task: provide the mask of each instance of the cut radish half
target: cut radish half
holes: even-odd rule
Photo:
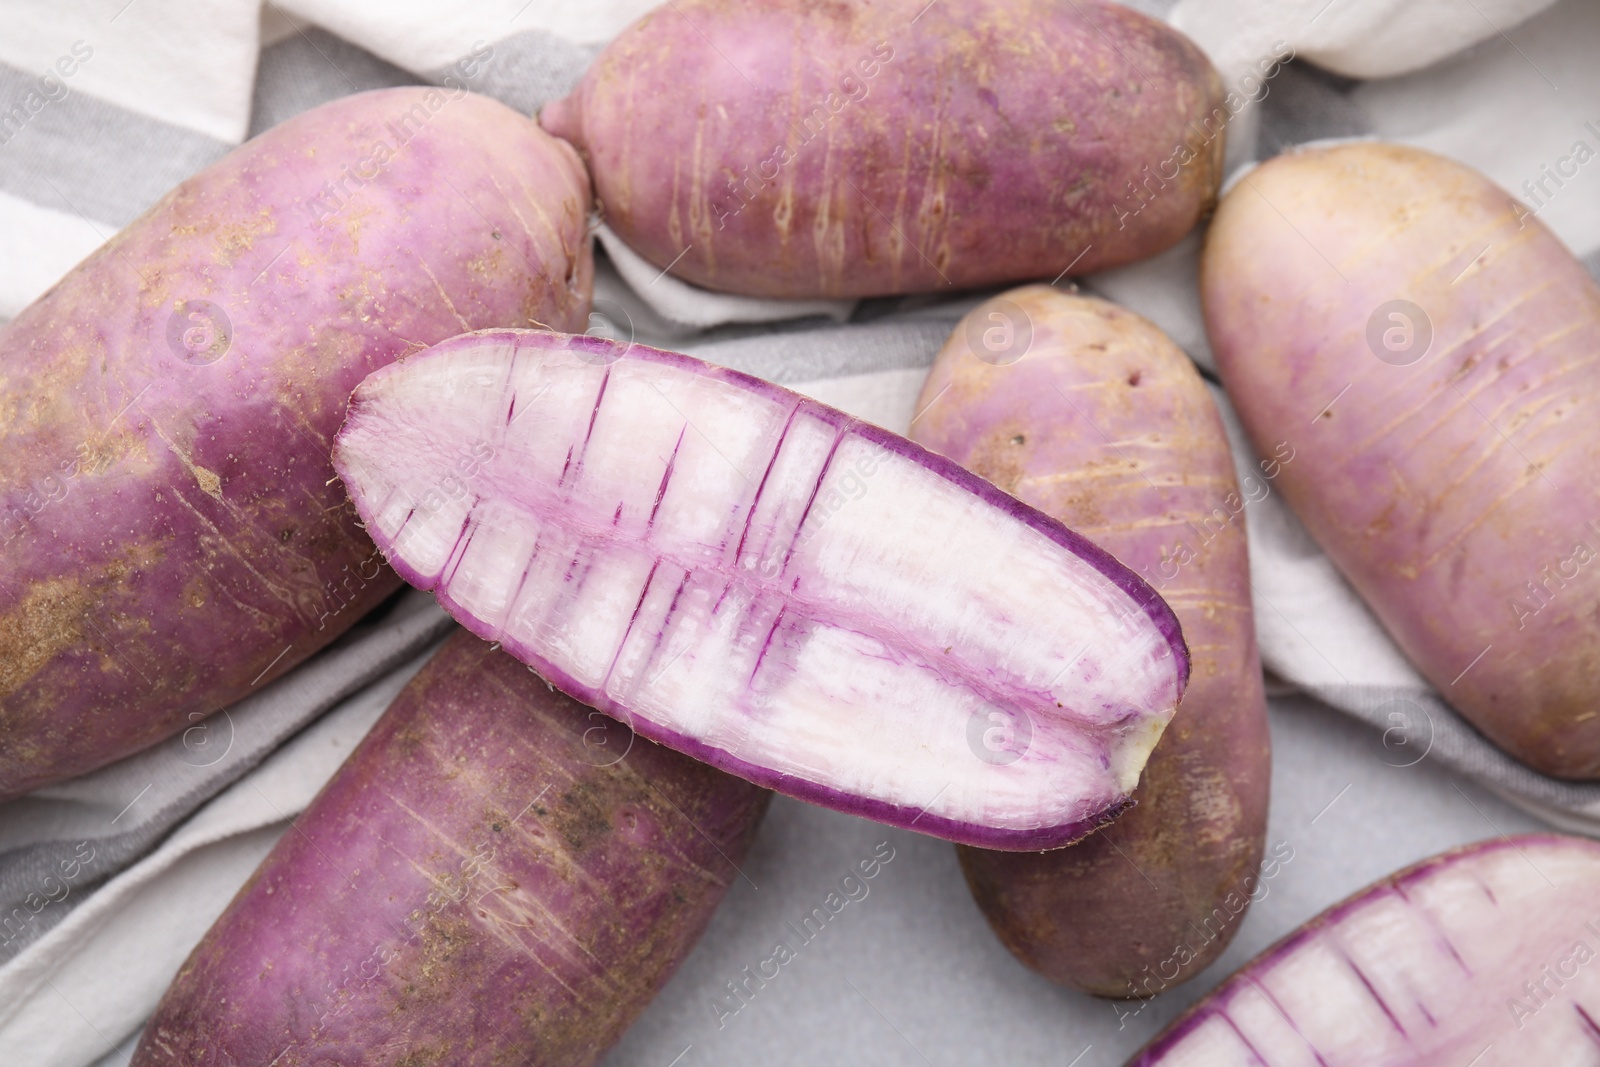
[[[1131,1063],[1134,1067],[1520,1067],[1600,1063],[1600,842],[1550,834],[1493,840],[1443,854],[1391,876],[1322,914],[1242,968],[1175,1023]]]
[[[373,538],[396,569],[478,635],[497,642],[557,686],[658,741],[764,786],[840,810],[987,848],[1038,849],[1068,844],[1119,812],[1183,692],[1189,662],[1174,614],[1146,584],[1102,550],[957,466],[897,436],[762,380],[642,345],[532,331],[489,331],[457,337],[369,376],[355,392],[333,459]]]

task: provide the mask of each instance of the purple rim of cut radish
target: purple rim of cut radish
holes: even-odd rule
[[[497,642],[562,690],[628,723],[641,734],[759,784],[828,807],[986,848],[1035,849],[1066,845],[1120,812],[1185,687],[1189,662],[1176,618],[1150,587],[1101,549],[974,475],[902,438],[763,380],[643,345],[512,329],[462,335],[372,374],[355,392],[333,459],[372,537],[397,571],[478,635]]]
[[[1600,1053],[1600,842],[1549,833],[1491,840],[1443,853],[1381,880],[1318,916],[1255,958],[1171,1024],[1128,1067],[1273,1067],[1304,1064],[1331,1067],[1493,1067],[1596,1062]]]

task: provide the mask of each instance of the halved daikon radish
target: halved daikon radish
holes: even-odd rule
[[[455,338],[371,376],[355,391],[334,460],[374,540],[403,578],[436,594],[448,612],[573,696],[623,720],[643,735],[775,790],[858,815],[989,848],[1038,849],[1068,844],[1121,811],[1187,682],[1188,658],[1174,614],[1146,584],[1102,550],[961,468],[897,436],[762,380],[641,345],[531,331],[487,331]]]
[[[1136,1067],[1520,1067],[1600,1063],[1600,902],[1600,843],[1587,839],[1545,834],[1487,841],[1436,856],[1379,882],[1322,914],[1251,962],[1178,1020],[1131,1063]]]

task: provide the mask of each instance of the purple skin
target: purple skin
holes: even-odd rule
[[[1537,771],[1562,778],[1600,779],[1600,721],[1595,698],[1600,665],[1600,509],[1594,486],[1600,451],[1600,286],[1547,227],[1482,174],[1451,160],[1408,146],[1368,142],[1300,150],[1265,162],[1228,193],[1207,236],[1200,277],[1208,334],[1231,399],[1261,455],[1286,438],[1298,454],[1279,482],[1286,500],[1420,672],[1488,739]]]
[[[1109,302],[1030,285],[981,304],[957,327],[936,362],[919,399],[912,437],[1103,545],[1152,583],[1178,614],[1193,657],[1191,683],[1134,792],[1135,809],[1071,848],[1043,854],[960,848],[961,864],[975,899],[1001,940],[1023,963],[1054,981],[1105,997],[1148,997],[1191,978],[1222,953],[1235,935],[1259,880],[1270,786],[1270,740],[1254,631],[1244,524],[1246,499],[1259,499],[1268,483],[1258,475],[1241,496],[1226,436],[1214,403],[1189,358],[1149,322]],[[979,353],[984,342],[1019,338],[1025,333],[1030,343],[1025,353]]]
[[[322,1067],[533,1064],[587,1067],[615,1043],[691,951],[747,852],[771,794],[643,739],[549,688],[515,660],[460,632],[417,675],[247,883],[187,960],[148,1025],[131,1067]]]
[[[1588,839],[1541,833],[1478,843],[1430,858],[1379,882],[1325,912],[1251,961],[1178,1020],[1131,1062],[1129,1067],[1212,1065],[1362,1067],[1514,1067],[1594,1062],[1600,1040],[1600,968],[1589,965],[1600,951],[1600,919],[1594,906],[1600,889],[1600,844]]]
[[[1118,813],[1187,682],[1188,658],[1175,616],[1143,580],[1066,527],[917,445],[762,380],[640,345],[530,331],[490,331],[456,339],[370,377],[356,392],[333,459],[365,524],[393,567],[478,635],[497,642],[568,693],[629,723],[643,735],[787,795],[942,837],[1006,850],[1060,847]],[[1030,744],[998,761],[971,740],[995,713],[1027,725]]]
[[[542,110],[541,123],[585,153],[607,221],[639,254],[688,281],[712,289],[770,297],[852,297],[982,286],[1103,269],[1153,255],[1180,240],[1215,203],[1229,113],[1218,75],[1196,45],[1163,23],[1105,0],[942,0],[925,8],[889,2],[814,3],[810,0],[683,0],[660,7],[633,24],[605,48],[573,95]]]
[[[0,799],[92,770],[162,740],[290,670],[339,634],[398,585],[355,522],[327,455],[351,390],[368,372],[453,334],[485,326],[539,324],[584,328],[592,285],[592,254],[585,223],[590,190],[576,154],[524,117],[485,97],[405,87],[351,96],[307,112],[261,135],[186,182],[92,255],[0,332],[0,725]],[[189,304],[205,300],[227,320]]]

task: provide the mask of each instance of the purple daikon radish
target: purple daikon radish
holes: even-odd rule
[[[1135,1067],[1535,1067],[1600,1063],[1600,966],[1591,965],[1600,949],[1600,843],[1585,838],[1540,834],[1486,841],[1442,854],[1390,876],[1320,915],[1252,961],[1179,1019],[1129,1064]]]
[[[1176,617],[1152,589],[1101,549],[949,461],[895,435],[760,379],[638,344],[509,329],[461,335],[369,376],[355,392],[333,459],[371,536],[396,570],[478,635],[496,642],[567,693],[629,723],[637,732],[758,784],[836,809],[991,849],[1044,849],[1069,844],[1120,812],[1183,692],[1189,664]]]

